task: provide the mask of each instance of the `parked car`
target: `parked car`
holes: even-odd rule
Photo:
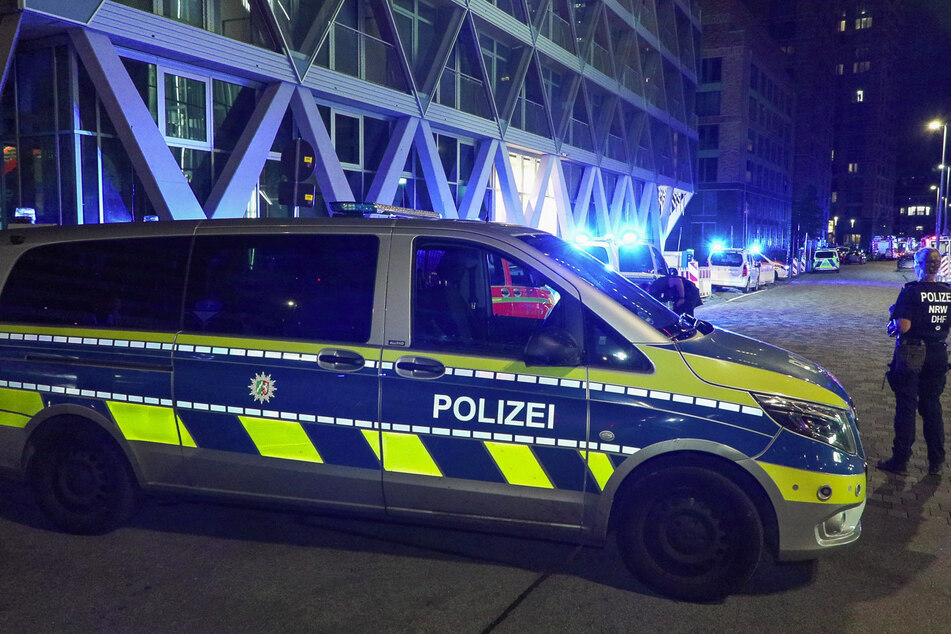
[[[906,253],[900,256],[897,261],[897,270],[900,271],[906,270],[910,271],[914,270],[915,259],[915,255],[912,251],[912,253]]]
[[[712,253],[708,258],[708,264],[710,268],[711,286],[740,288],[743,292],[750,292],[758,289],[760,282],[760,267],[754,262],[752,253],[745,249],[730,248]]]
[[[788,279],[790,272],[790,266],[776,260],[773,260],[762,254],[756,254],[753,260],[760,264],[761,268],[760,278],[763,278],[764,274],[764,270],[768,270],[767,263],[774,273],[772,282],[778,279]]]
[[[813,260],[813,271],[820,272],[840,272],[840,267],[838,251],[833,248],[828,248],[824,249],[819,249],[814,253]]]
[[[865,252],[858,248],[850,249],[846,255],[845,263],[850,264],[865,264],[867,261],[867,256]]]
[[[617,252],[618,263],[617,270],[626,278],[644,289],[648,288],[653,281],[667,273],[668,266],[662,254],[654,245],[644,242],[618,244]]]

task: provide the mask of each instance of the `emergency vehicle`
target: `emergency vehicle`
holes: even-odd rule
[[[39,506],[55,526],[74,533],[101,533],[130,520],[144,493],[201,494],[214,499],[283,504],[564,538],[603,545],[613,527],[622,558],[643,583],[664,594],[693,600],[721,597],[746,582],[766,548],[782,559],[809,559],[858,539],[866,496],[866,466],[852,402],[838,381],[820,366],[779,348],[672,313],[619,274],[554,235],[524,227],[470,221],[342,217],[329,219],[211,220],[6,230],[0,237],[0,468],[31,481]],[[546,310],[497,311],[495,287],[535,289]]]

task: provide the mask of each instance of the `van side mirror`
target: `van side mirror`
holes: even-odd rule
[[[562,328],[550,327],[539,330],[530,337],[525,347],[523,355],[525,366],[551,366],[574,367],[581,365],[582,361],[582,350],[569,332]]]

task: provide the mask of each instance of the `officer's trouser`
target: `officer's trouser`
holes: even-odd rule
[[[939,464],[945,461],[944,438],[944,430],[940,397],[945,386],[948,367],[948,355],[945,343],[927,345],[924,363],[920,371],[895,371],[895,363],[892,364],[893,369],[888,372],[888,381],[895,394],[896,406],[894,422],[895,436],[893,446],[893,454],[897,459],[907,462],[911,455],[916,432],[916,410],[921,414],[923,421],[923,436],[926,442],[929,464]]]

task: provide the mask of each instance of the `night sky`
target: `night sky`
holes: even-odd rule
[[[903,58],[897,68],[899,81],[898,108],[899,131],[897,176],[926,176],[941,160],[941,133],[928,131],[925,127],[928,121],[938,118],[951,122],[951,0],[905,0],[905,30],[900,42]],[[935,169],[933,178],[937,183],[937,173]],[[951,152],[951,137],[947,151]]]

